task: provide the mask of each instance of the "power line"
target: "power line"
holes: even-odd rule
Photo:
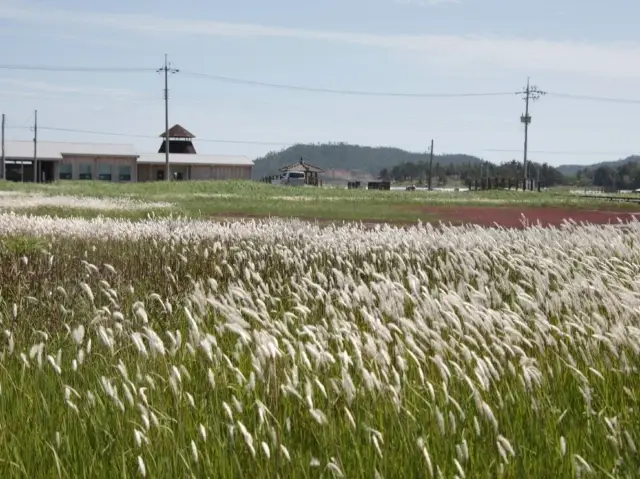
[[[132,134],[112,132],[105,132],[89,130],[76,129],[56,127],[40,126],[39,127],[40,130],[45,130],[76,133],[87,134],[103,135],[110,136],[127,137],[136,138],[145,138],[149,139],[152,138],[157,139],[157,136],[148,135]],[[20,129],[31,128],[29,127],[13,126],[9,128]]]
[[[31,113],[26,120],[15,125],[11,125],[7,124],[5,129],[17,129],[32,128],[33,123],[34,115],[35,114]]]
[[[516,94],[513,92],[491,92],[469,93],[413,93],[391,92],[380,92],[359,90],[333,89],[274,83],[215,75],[188,71],[181,71],[184,75],[229,83],[288,90],[346,95],[421,98],[476,97],[503,96],[510,96]],[[83,67],[61,66],[27,65],[9,64],[0,64],[0,70],[66,72],[129,73],[158,71],[153,68],[106,67]]]
[[[158,135],[149,135],[129,133],[99,131],[46,126],[38,125],[38,131],[42,130],[103,136],[108,136],[128,138],[150,139],[157,140]],[[263,141],[214,139],[198,138],[198,142],[209,143],[234,144],[246,145],[291,146],[301,144],[300,142],[285,142]],[[537,154],[560,155],[630,155],[628,151],[624,152],[618,151],[606,151],[552,150],[527,150],[531,153]],[[484,152],[513,153],[523,152],[521,149],[512,149],[487,148],[480,150]],[[15,126],[10,128],[19,129],[17,128],[33,130],[33,127],[17,127]],[[86,142],[80,142],[68,141],[64,143],[79,144]]]
[[[189,76],[236,84],[240,84],[270,88],[279,89],[332,94],[364,96],[390,97],[425,98],[469,97],[510,96],[517,94],[513,92],[496,92],[474,93],[412,93],[390,92],[381,92],[358,90],[332,89],[285,84],[272,83],[260,81],[235,78],[187,71],[182,71],[182,73]]]
[[[109,132],[55,127],[43,126],[39,125],[37,129],[42,130],[93,135],[120,137],[128,138],[151,139],[157,139],[159,136],[151,135],[134,134],[117,132]],[[296,142],[267,142],[259,141],[237,140],[209,139],[198,138],[198,142],[252,145],[283,146],[291,146],[297,144]],[[20,127],[14,126],[13,129],[25,129],[30,127]],[[78,144],[82,142],[74,142]]]
[[[369,96],[403,97],[414,98],[441,98],[474,97],[508,96],[524,94],[526,90],[514,92],[488,92],[466,93],[429,93],[411,92],[407,93],[397,92],[382,92],[358,90],[334,89],[274,83],[216,75],[187,71],[182,71],[185,75],[233,84],[241,84],[269,88],[346,95]],[[537,93],[568,99],[619,103],[640,104],[640,100],[636,99],[631,99],[585,95],[579,95],[557,92],[546,92],[538,91]]]
[[[560,98],[568,99],[573,100],[580,100],[600,102],[618,103],[627,104],[640,104],[640,100],[636,99],[630,99],[609,97],[605,97],[585,95],[580,95],[563,93],[555,92],[547,92],[548,95]]]
[[[529,153],[539,154],[556,155],[591,155],[595,156],[606,155],[629,155],[629,152],[611,151],[574,151],[566,150],[562,151],[544,150],[528,150]],[[484,149],[481,151],[488,152],[511,153],[520,153],[523,151],[520,149],[502,149],[490,148],[488,149]]]
[[[4,64],[0,64],[0,70],[29,71],[69,72],[84,72],[107,73],[121,73],[152,72],[157,69],[151,68],[112,67],[73,67],[55,66],[33,65]]]
[[[185,75],[222,82],[277,89],[346,95],[389,97],[426,98],[488,97],[495,96],[508,96],[517,95],[524,92],[495,92],[453,93],[393,92],[338,89],[333,89],[295,85],[274,83],[188,71],[181,71]],[[0,64],[0,70],[27,71],[65,72],[74,73],[148,73],[157,71],[157,68],[132,67],[92,67],[20,64]],[[547,92],[548,95],[563,99],[628,104],[640,104],[640,99],[635,99],[588,95],[581,95],[559,92]]]

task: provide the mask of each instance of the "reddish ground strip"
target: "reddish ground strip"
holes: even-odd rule
[[[524,227],[522,215],[528,220],[529,224],[535,224],[539,222],[544,226],[559,226],[566,220],[570,219],[576,222],[587,222],[593,224],[619,224],[619,219],[625,222],[633,221],[634,217],[640,221],[640,212],[623,212],[601,211],[548,207],[544,208],[510,207],[478,206],[450,206],[440,207],[432,206],[422,209],[425,214],[434,216],[446,223],[461,224],[474,224],[482,226],[493,226],[497,225],[508,228],[520,228]]]
[[[531,226],[539,223],[546,227],[559,226],[566,220],[570,219],[578,223],[585,222],[593,224],[618,224],[620,220],[625,223],[636,219],[640,221],[640,212],[622,212],[568,208],[548,207],[485,206],[440,206],[421,207],[415,210],[415,220],[391,220],[363,219],[355,222],[372,228],[382,224],[389,224],[399,227],[405,227],[415,225],[419,218],[424,222],[452,224],[456,225],[467,224],[473,224],[485,227],[493,227],[497,225],[506,228],[523,228],[523,214]],[[266,219],[261,215],[252,215],[232,213],[211,216],[211,220],[220,221],[249,220]],[[335,224],[339,225],[351,221],[344,220],[309,218],[301,216],[296,216],[300,220],[307,221],[324,226]]]

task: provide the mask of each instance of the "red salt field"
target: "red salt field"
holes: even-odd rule
[[[624,212],[585,210],[572,208],[548,207],[540,207],[536,208],[530,207],[498,206],[430,206],[422,209],[423,213],[432,216],[445,223],[462,224],[474,224],[482,226],[499,226],[509,228],[520,228],[524,227],[523,214],[530,225],[539,223],[543,226],[559,226],[566,220],[572,220],[578,223],[583,222],[595,224],[617,224],[621,221],[629,222],[640,218],[640,212]]]

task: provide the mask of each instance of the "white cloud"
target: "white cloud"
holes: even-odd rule
[[[483,35],[390,35],[303,29],[252,24],[169,18],[156,15],[65,11],[8,2],[0,4],[0,18],[22,23],[65,26],[72,29],[77,36],[83,28],[93,35],[96,29],[118,30],[141,35],[166,34],[219,37],[256,38],[283,38],[357,45],[398,50],[408,52],[418,61],[435,61],[441,66],[463,66],[472,71],[479,69],[510,68],[533,74],[542,71],[548,71],[625,78],[640,78],[640,43],[596,43],[539,39],[529,39]]]

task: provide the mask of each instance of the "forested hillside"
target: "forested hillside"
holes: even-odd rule
[[[601,167],[612,169],[631,163],[635,163],[636,164],[640,163],[640,156],[634,155],[621,159],[613,161],[604,162],[588,165],[561,165],[557,169],[565,175],[576,175],[579,171],[587,169],[593,171]]]
[[[640,157],[630,157],[622,161],[602,164],[578,170],[575,175],[576,184],[582,186],[594,186],[617,190],[634,190],[640,188]]]
[[[326,178],[343,179],[365,177],[380,177],[396,181],[425,182],[428,175],[429,153],[416,153],[390,147],[373,147],[354,145],[343,143],[327,143],[325,144],[300,144],[275,152],[271,152],[255,160],[253,171],[254,179],[277,174],[281,167],[298,162],[302,158],[307,162],[320,167],[327,172]],[[530,177],[537,178],[540,170],[540,180],[549,186],[565,184],[574,184],[594,186],[615,187],[619,189],[633,189],[640,188],[640,156],[631,156],[621,160],[585,166],[569,165],[554,167],[547,164],[531,164]],[[463,154],[442,154],[433,156],[433,176],[438,179],[437,184],[442,185],[454,180],[464,183],[469,179],[473,180],[487,175],[517,178],[522,178],[522,162],[513,161],[500,164],[491,163],[474,156]]]
[[[253,178],[261,178],[265,176],[277,174],[279,169],[283,166],[295,163],[304,157],[304,161],[320,167],[325,170],[344,170],[353,172],[356,177],[358,173],[369,175],[378,176],[380,171],[385,168],[389,169],[403,163],[415,163],[428,161],[428,153],[412,153],[401,149],[388,147],[370,147],[338,143],[330,143],[328,144],[318,144],[296,145],[278,152],[272,152],[255,160],[253,171]],[[480,164],[481,160],[477,157],[461,154],[451,154],[449,155],[434,155],[434,161],[444,165]]]

